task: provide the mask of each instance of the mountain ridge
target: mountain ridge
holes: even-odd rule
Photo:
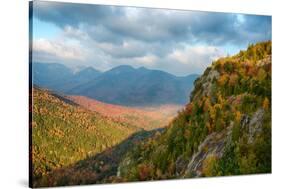
[[[75,74],[71,74],[70,70],[61,64],[59,70],[50,68],[53,64],[43,65],[40,67],[41,64],[35,62],[34,73],[34,84],[44,87],[69,95],[86,96],[106,103],[129,106],[145,106],[169,104],[176,104],[181,105],[185,103],[193,86],[193,81],[199,76],[196,74],[192,74],[185,76],[175,76],[166,72],[158,70],[151,70],[143,67],[137,68],[127,65],[123,65],[115,67],[105,72],[100,72],[92,68],[88,68],[81,70]],[[57,67],[58,63],[53,65]]]
[[[74,87],[97,77],[101,72],[91,67],[87,67],[83,69],[76,72],[75,72],[70,68],[62,64],[58,63],[47,63],[36,62],[32,63],[32,69],[33,73],[32,77],[32,81],[34,85],[37,85],[43,88],[47,88],[58,92],[64,92]]]

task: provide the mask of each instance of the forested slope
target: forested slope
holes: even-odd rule
[[[244,174],[263,173],[271,173],[271,40],[254,45],[250,45],[246,51],[242,51],[235,56],[222,58],[212,63],[210,67],[206,69],[203,75],[195,81],[194,89],[191,95],[191,100],[172,122],[164,133],[156,136],[152,139],[145,140],[128,153],[119,166],[119,171],[115,179],[126,181],[151,180],[173,178],[180,178],[204,176],[214,176]]]

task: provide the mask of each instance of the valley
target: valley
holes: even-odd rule
[[[111,104],[104,103],[93,99],[81,96],[67,96],[66,98],[86,109],[96,112],[106,117],[108,117],[118,122],[120,122],[146,130],[150,130],[167,126],[169,123],[177,113],[179,111],[183,108],[183,106],[177,105],[166,105],[151,107],[129,107]]]

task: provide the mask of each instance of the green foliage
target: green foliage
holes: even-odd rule
[[[32,148],[33,178],[35,182],[51,171],[60,168],[70,165],[78,161],[94,155],[118,143],[126,138],[135,131],[132,127],[128,127],[101,116],[99,114],[88,111],[79,107],[68,104],[46,91],[34,88],[32,93],[33,97],[33,103],[32,108],[33,112],[32,129]]]
[[[136,170],[139,165],[150,163],[154,166],[150,167],[149,176],[145,177],[146,180],[169,178],[174,178],[176,174],[175,168],[179,159],[183,159],[187,164],[191,159],[192,155],[198,151],[198,147],[210,133],[223,131],[227,128],[232,126],[232,132],[230,140],[226,145],[224,152],[222,157],[211,156],[203,161],[202,176],[230,175],[271,172],[271,95],[271,41],[250,45],[246,51],[242,51],[238,54],[232,57],[222,58],[214,62],[211,67],[207,68],[203,75],[194,82],[195,86],[191,96],[191,101],[186,107],[184,111],[178,113],[177,117],[173,120],[165,132],[161,135],[148,142],[141,143],[137,148],[142,150],[133,150],[127,154],[126,159],[131,161],[126,166],[127,170]],[[248,142],[248,129],[242,127],[243,116],[251,117],[260,108],[264,110],[262,130],[254,139],[252,143]],[[132,172],[126,172],[123,166],[120,168],[124,170],[120,176],[130,180]],[[135,172],[135,177],[139,174]]]
[[[227,144],[224,154],[218,162],[216,168],[218,169],[216,169],[214,174],[219,176],[228,175],[235,175],[240,174],[240,171],[238,161],[239,157],[237,155],[236,151],[236,147],[235,143],[232,143],[228,145]]]

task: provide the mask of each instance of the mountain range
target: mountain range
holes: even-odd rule
[[[192,89],[194,80],[199,76],[195,74],[193,74],[183,77],[176,76],[163,71],[155,70],[151,70],[143,67],[135,68],[127,65],[123,65],[116,67],[104,72],[101,72],[91,67],[88,67],[75,73],[69,68],[61,64],[53,63],[33,63],[33,84],[41,87],[46,88],[69,95],[77,95],[89,97],[104,102],[114,104],[130,106],[148,106],[168,104],[183,104],[188,101],[188,97]]]
[[[91,67],[88,67],[81,70],[77,72],[73,72],[72,69],[71,69],[67,67],[62,64],[56,63],[39,63],[37,62],[32,64],[32,74],[33,74],[32,78],[33,84],[59,92],[66,92],[71,89],[84,83],[92,80],[101,74],[101,72]]]

